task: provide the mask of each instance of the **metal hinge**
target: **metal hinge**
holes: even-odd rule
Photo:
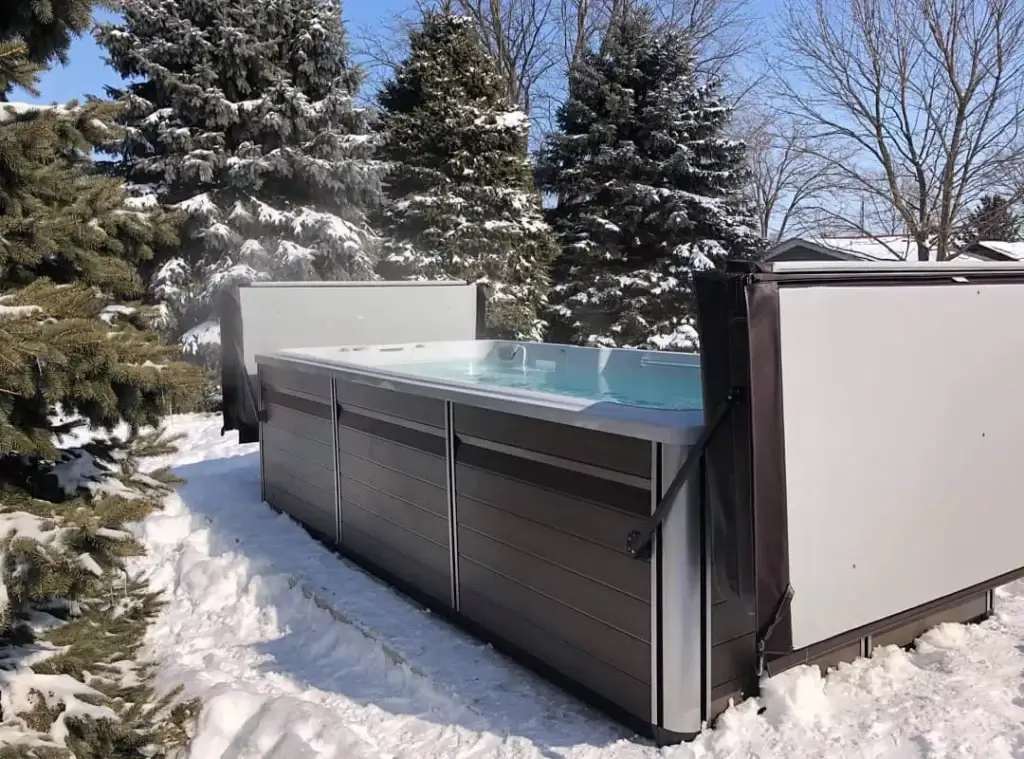
[[[697,470],[697,466],[716,432],[720,428],[727,413],[742,395],[741,388],[733,388],[705,426],[670,485],[664,496],[660,499],[656,508],[642,529],[630,532],[626,540],[626,550],[634,559],[650,559],[653,537],[668,515],[679,493],[692,473]]]
[[[789,606],[795,593],[792,584],[788,584],[776,607],[770,622],[758,636],[756,641],[757,655],[756,675],[759,679],[764,672],[765,664],[766,645],[774,630],[781,621],[786,610]]]

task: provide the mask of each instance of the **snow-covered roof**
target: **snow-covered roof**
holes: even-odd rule
[[[917,244],[910,236],[880,236],[801,238],[790,238],[775,245],[765,257],[768,261],[797,247],[811,249],[821,254],[823,258],[857,261],[918,261]],[[964,251],[955,257],[960,260],[984,261],[991,259]],[[929,260],[937,260],[936,251],[933,247],[929,252]]]
[[[972,244],[965,249],[967,253],[979,255],[984,258],[990,258],[1007,259],[1015,261],[1024,261],[1024,242],[986,241],[979,241]]]

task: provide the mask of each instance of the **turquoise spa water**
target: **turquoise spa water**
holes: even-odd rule
[[[599,402],[665,410],[699,410],[702,406],[700,372],[698,367],[678,366],[643,366],[634,371],[607,372],[552,370],[523,366],[517,361],[483,361],[476,359],[456,359],[444,361],[411,363],[387,366],[389,370],[434,380],[458,381],[483,386],[521,389],[586,399]]]

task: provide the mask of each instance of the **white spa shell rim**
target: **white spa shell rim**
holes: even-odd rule
[[[674,445],[690,445],[697,439],[703,426],[703,410],[655,409],[517,388],[486,386],[455,380],[421,377],[407,371],[397,371],[389,367],[442,360],[484,358],[494,352],[525,348],[532,362],[587,363],[598,372],[612,364],[635,365],[638,370],[648,363],[686,367],[700,366],[698,355],[645,350],[596,348],[523,341],[464,340],[374,345],[326,346],[285,349],[255,356],[258,364],[285,366],[296,364],[343,372],[357,382],[382,389],[421,395],[513,414]]]

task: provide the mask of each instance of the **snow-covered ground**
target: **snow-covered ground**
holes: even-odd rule
[[[763,696],[737,705],[692,744],[656,750],[480,643],[456,631],[319,545],[294,523],[260,503],[257,446],[238,446],[233,433],[221,438],[219,416],[184,416],[171,419],[170,430],[189,436],[171,462],[188,483],[167,500],[165,510],[139,526],[150,555],[138,561],[170,603],[149,634],[149,650],[162,661],[161,686],[184,684],[188,695],[202,697],[204,707],[190,754],[193,759],[388,759],[651,758],[732,757],[921,759],[925,757],[1024,758],[1024,584],[999,590],[996,617],[979,626],[945,625],[925,635],[911,653],[892,648],[821,677],[817,668],[798,668],[767,681]]]

